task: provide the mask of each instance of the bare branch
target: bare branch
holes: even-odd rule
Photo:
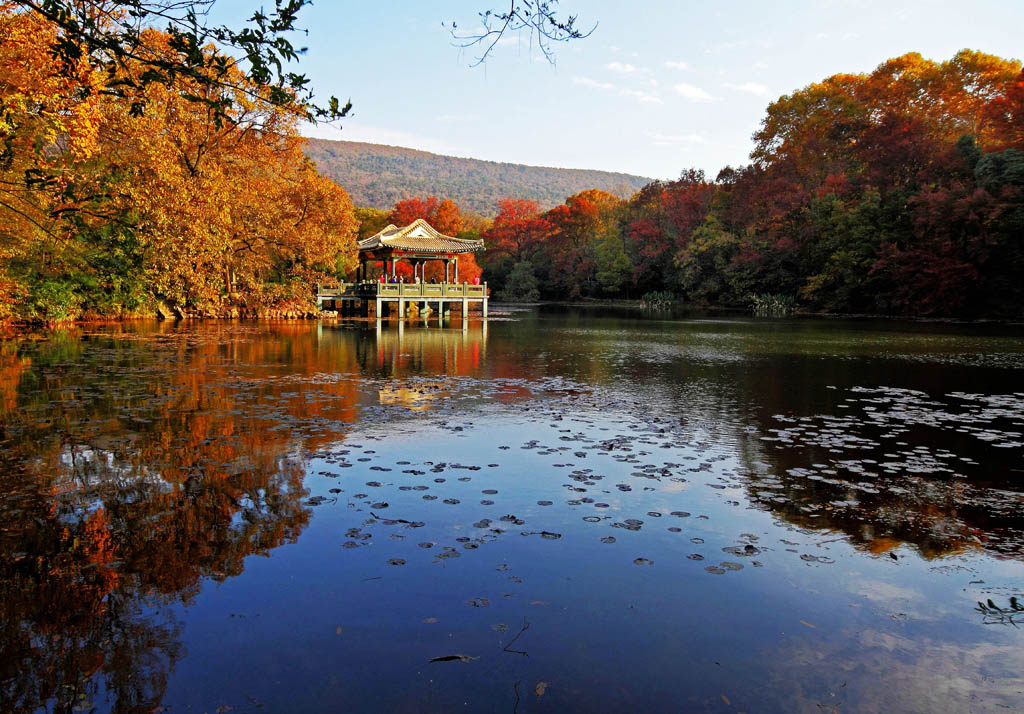
[[[443,25],[451,32],[457,48],[483,47],[483,51],[470,66],[477,66],[485,62],[500,40],[508,34],[526,30],[536,39],[537,45],[547,60],[554,65],[555,59],[552,43],[588,38],[597,28],[597,22],[588,30],[583,30],[577,25],[578,15],[568,15],[564,20],[559,18],[557,8],[558,0],[510,0],[508,8],[504,11],[490,10],[479,13],[482,29],[462,34],[455,22]]]

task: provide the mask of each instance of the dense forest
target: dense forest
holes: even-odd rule
[[[438,195],[447,197],[469,212],[493,217],[498,199],[512,195],[537,202],[544,210],[560,204],[565,197],[586,189],[598,188],[626,199],[652,179],[627,174],[592,170],[538,167],[440,155],[406,148],[356,142],[309,139],[305,152],[314,160],[321,172],[346,188],[356,205],[386,210],[399,201],[419,196]]]
[[[463,277],[483,276],[498,298],[507,300],[621,298],[740,307],[763,306],[852,313],[1019,318],[1024,312],[1024,76],[1020,63],[965,49],[943,63],[908,54],[885,62],[869,74],[838,74],[782,97],[768,106],[748,165],[723,168],[714,178],[689,168],[674,181],[650,182],[632,176],[503,165],[344,142],[303,141],[297,128],[320,110],[301,98],[302,76],[287,74],[294,86],[271,81],[281,60],[272,56],[259,72],[243,72],[213,45],[200,45],[180,30],[125,32],[130,16],[85,13],[88,31],[83,35],[74,15],[45,15],[16,2],[0,2],[0,319],[46,321],[164,314],[226,316],[311,313],[313,283],[326,277],[352,277],[356,237],[423,216],[445,233],[485,238],[488,252],[464,263]],[[345,189],[317,171],[306,150],[328,167],[341,156],[396,192],[366,200],[360,178],[345,179],[362,207],[354,208]],[[291,52],[274,35],[238,34],[253,59],[265,51]],[[332,100],[329,116],[347,111]]]
[[[1024,77],[1020,62],[966,50],[939,64],[912,53],[887,61],[869,74],[839,74],[777,99],[767,108],[749,165],[722,169],[714,179],[688,169],[676,181],[650,183],[626,201],[601,191],[583,191],[546,213],[530,201],[504,200],[492,226],[482,233],[490,245],[482,265],[492,285],[507,299],[603,297],[637,297],[724,306],[765,305],[850,313],[1016,318],[1024,314]]]

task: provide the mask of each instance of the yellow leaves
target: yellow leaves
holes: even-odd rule
[[[74,240],[81,228],[130,230],[142,256],[147,285],[156,296],[176,305],[207,306],[247,293],[251,300],[274,292],[262,289],[268,279],[287,286],[354,263],[356,224],[347,192],[317,172],[305,157],[297,128],[299,109],[275,107],[235,66],[216,88],[180,76],[169,86],[153,81],[127,99],[100,90],[110,86],[110,78],[94,70],[85,58],[75,67],[54,71],[49,50],[56,37],[55,29],[36,14],[0,0],[0,137],[9,141],[13,158],[0,170],[0,222],[5,228],[0,247],[0,319],[5,315],[15,291],[4,273],[6,261],[49,249],[47,242]],[[171,51],[166,34],[150,29],[138,51],[154,58]],[[208,98],[231,97],[229,120],[218,124],[211,106],[185,98],[189,94]],[[44,186],[26,186],[25,175],[37,170],[51,181]],[[129,63],[120,70],[126,80],[136,79],[146,68]],[[132,111],[133,100],[144,101],[145,112]],[[279,290],[280,294],[305,294],[300,287]],[[103,201],[97,210],[82,211],[91,201]],[[67,221],[63,215],[76,215],[79,222]]]

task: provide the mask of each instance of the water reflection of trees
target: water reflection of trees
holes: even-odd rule
[[[971,385],[971,391],[1005,392],[1005,372],[953,367],[944,363],[885,359],[851,361],[848,356],[873,356],[886,346],[885,334],[863,343],[861,330],[836,333],[812,324],[773,329],[772,324],[674,324],[644,323],[618,318],[583,321],[576,315],[552,323],[523,321],[512,336],[495,329],[487,368],[494,374],[561,374],[628,393],[685,433],[698,429],[707,442],[733,445],[740,467],[738,476],[753,503],[799,528],[844,534],[857,548],[883,555],[907,544],[929,559],[981,549],[998,557],[1024,558],[1024,539],[1019,531],[1024,504],[1016,472],[1019,450],[995,448],[950,429],[917,428],[902,437],[911,445],[905,448],[885,439],[880,447],[837,454],[828,447],[804,440],[775,448],[760,438],[779,426],[775,414],[817,415],[849,412],[838,407],[852,386],[889,384],[908,385],[932,396],[949,393],[951,383]],[[838,477],[814,466],[843,460],[884,459],[883,453],[925,445],[931,453],[944,447],[979,464],[960,464],[964,478],[909,469],[864,480],[837,467]],[[919,344],[911,340],[900,348],[912,351],[936,349],[932,338]],[[880,430],[865,430],[862,436],[877,438]],[[955,344],[948,349],[969,349]]]
[[[760,441],[771,430],[786,426],[773,415],[798,412],[781,400],[757,411],[759,423],[757,433],[746,434],[745,487],[752,502],[800,528],[842,533],[857,547],[877,555],[891,553],[902,546],[910,546],[926,559],[942,558],[971,551],[984,551],[997,557],[1023,558],[1024,550],[1020,527],[1024,504],[1019,485],[1011,475],[1012,454],[976,441],[970,444],[951,431],[914,429],[898,437],[882,438],[869,426],[858,426],[858,418],[835,420],[841,433],[830,440],[865,439],[849,448],[838,448],[835,443],[819,443],[817,438],[792,438],[782,443]],[[948,472],[944,463],[932,457],[943,448],[958,456],[973,457],[973,464],[955,459],[957,475]],[[926,464],[907,463],[914,449],[922,449]],[[887,471],[877,465],[886,461],[903,465]]]
[[[41,706],[65,712],[100,698],[117,712],[151,711],[160,703],[169,675],[181,654],[173,605],[195,598],[204,578],[224,579],[242,573],[245,558],[294,540],[308,523],[309,511],[303,505],[304,453],[342,438],[358,409],[354,380],[323,378],[325,359],[310,328],[281,326],[258,336],[233,328],[206,327],[181,333],[123,329],[121,334],[51,336],[47,341],[6,342],[0,356],[0,596],[0,711],[33,711]],[[344,350],[333,350],[329,360],[332,370],[353,372],[358,368]]]

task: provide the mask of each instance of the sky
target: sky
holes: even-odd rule
[[[588,38],[554,46],[555,63],[551,65],[526,33],[503,38],[484,65],[473,67],[479,51],[458,48],[442,22],[470,30],[479,26],[478,11],[503,6],[507,0],[378,0],[374,2],[317,1],[299,16],[309,35],[292,38],[309,49],[298,65],[322,101],[333,95],[353,103],[353,114],[338,126],[310,126],[302,132],[310,136],[395,145],[458,156],[534,165],[616,171],[669,180],[692,166],[714,177],[723,166],[747,163],[754,134],[770,101],[834,74],[869,72],[885,60],[913,51],[937,62],[951,58],[959,49],[970,48],[1011,59],[1024,57],[1024,0],[918,0],[797,0],[709,2],[658,0],[560,0],[559,12],[577,14],[582,28],[596,27]],[[259,4],[251,0],[219,0],[214,19],[235,23]]]

